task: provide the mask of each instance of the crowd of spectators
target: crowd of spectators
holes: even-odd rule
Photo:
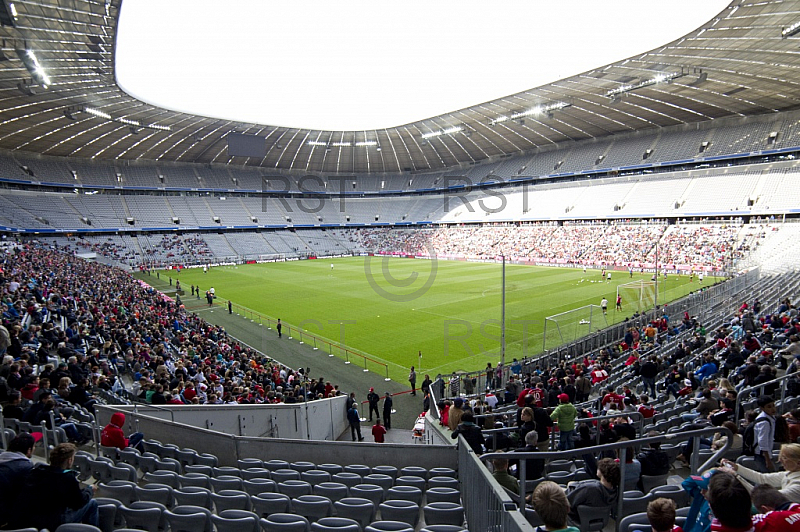
[[[42,389],[47,388],[56,399],[76,403],[90,410],[93,404],[92,389],[125,391],[120,371],[133,374],[133,383],[126,391],[148,402],[184,404],[294,403],[338,394],[338,388],[323,378],[312,379],[307,368],[291,369],[231,339],[224,329],[185,311],[181,305],[118,269],[80,259],[39,246],[28,245],[14,248],[3,257],[0,277],[3,299],[3,326],[0,330],[0,349],[7,355],[0,367],[0,374],[9,393],[20,393],[22,405],[41,396]]]
[[[454,226],[431,228],[381,228],[349,229],[346,234],[351,244],[373,252],[422,256],[460,257],[482,259],[493,259],[501,255],[521,260],[623,268],[638,268],[655,263],[658,252],[658,262],[686,271],[694,269],[707,269],[721,270],[733,260],[742,257],[752,246],[751,234],[743,233],[741,224],[676,225],[640,224],[604,224],[565,223],[561,227],[550,224],[486,224],[478,226]]]

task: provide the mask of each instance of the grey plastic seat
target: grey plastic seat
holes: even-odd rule
[[[78,451],[75,455],[73,464],[73,468],[78,474],[78,479],[84,482],[91,477],[91,469],[89,463],[93,458],[90,454],[84,451]]]
[[[135,489],[137,497],[140,501],[146,501],[155,502],[163,505],[168,508],[172,506],[174,498],[173,495],[174,490],[169,485],[154,483],[150,483],[143,486],[136,486]]]
[[[100,451],[100,455],[111,459],[115,462],[118,460],[118,455],[119,449],[116,447],[112,447],[100,445],[99,449]]]
[[[217,515],[228,509],[247,510],[251,509],[250,497],[246,492],[235,490],[223,490],[211,494],[211,498],[214,503]]]
[[[457,478],[457,473],[454,469],[441,467],[435,467],[437,468],[432,468],[428,471],[429,477],[442,476],[454,478]]]
[[[56,528],[56,532],[102,532],[99,528],[92,525],[80,523],[67,523],[60,525]]]
[[[582,505],[577,508],[580,522],[578,528],[583,532],[601,531],[607,526],[612,510],[610,507],[594,507]]]
[[[238,531],[241,532],[260,532],[259,518],[258,515],[248,510],[232,509],[222,511],[219,515],[222,517],[229,519],[240,519],[245,518],[253,521],[253,531],[245,529]]]
[[[279,493],[273,493],[267,492],[251,497],[251,502],[255,513],[261,517],[264,517],[274,513],[291,513],[291,499],[286,495]]]
[[[182,468],[180,462],[173,458],[166,457],[164,458],[155,460],[156,470],[167,471],[172,471],[179,475],[182,471]]]
[[[414,486],[422,490],[424,490],[426,486],[425,478],[419,476],[407,475],[400,475],[395,481],[395,486]]]
[[[649,502],[655,499],[654,494],[649,493],[639,496],[623,496],[623,516],[644,512],[646,512]]]
[[[154,482],[168,485],[174,489],[181,487],[181,484],[177,473],[170,471],[159,470],[157,471],[146,473],[143,478],[148,483]]]
[[[259,468],[263,468],[263,460],[256,458],[244,458],[237,460],[237,465],[239,469],[243,470],[256,467]]]
[[[214,455],[207,453],[200,453],[195,458],[195,464],[200,465],[205,465],[210,467],[214,467],[218,465],[218,458]]]
[[[97,459],[88,461],[89,468],[91,472],[91,476],[99,482],[110,482],[112,479],[109,467],[114,464],[109,464],[109,459],[102,457],[98,457]]]
[[[423,507],[423,512],[426,524],[431,525],[442,524],[460,526],[464,524],[464,508],[460,504],[447,502],[433,502]]]
[[[243,490],[252,496],[265,492],[277,492],[277,485],[275,481],[264,478],[255,478],[251,480],[242,480],[242,486]]]
[[[242,490],[242,479],[237,476],[224,475],[217,477],[210,477],[209,482],[213,491],[217,492],[225,490]]]
[[[455,489],[459,489],[459,484],[458,480],[452,477],[446,476],[432,476],[428,481],[428,485],[429,489],[435,487],[447,487]]]
[[[339,517],[324,517],[315,522],[311,523],[311,532],[361,532],[361,526],[355,520]]]
[[[305,517],[311,522],[321,518],[331,516],[333,512],[333,508],[331,500],[326,497],[317,495],[304,495],[292,499],[292,512]]]
[[[420,488],[413,486],[395,486],[389,489],[386,495],[386,500],[409,500],[418,504],[421,504],[423,496],[423,492]]]
[[[305,471],[316,469],[316,465],[314,463],[307,461],[297,461],[291,463],[289,467],[301,473]]]
[[[329,472],[332,475],[343,472],[344,470],[343,466],[337,464],[333,464],[327,463],[329,464],[321,464],[317,465],[317,469]]]
[[[210,488],[209,476],[201,473],[191,473],[191,472],[184,475],[178,475],[178,480],[181,487],[195,487]]]
[[[195,464],[195,457],[199,454],[193,449],[186,448],[178,450],[175,454],[175,458],[181,463],[182,467]]]
[[[98,503],[98,527],[103,532],[112,532],[116,525],[117,505],[111,504],[102,504]]]
[[[163,447],[163,444],[157,440],[151,439],[142,440],[142,444],[145,450],[145,452],[154,454],[160,457],[161,448]]]
[[[259,524],[259,520],[255,514],[237,517],[212,514],[212,520],[217,532],[257,532]]]
[[[211,498],[211,492],[209,489],[197,486],[186,486],[180,489],[173,490],[173,496],[177,505],[186,505],[203,507],[211,510],[213,507],[213,502]]]
[[[331,481],[331,474],[325,471],[321,470],[314,469],[310,469],[301,472],[301,479],[308,482],[313,485],[322,482],[327,482]]]
[[[295,498],[304,495],[310,495],[313,491],[311,484],[307,482],[299,480],[287,480],[287,481],[278,483],[277,486],[278,492],[288,495],[291,498]]]
[[[289,462],[282,460],[277,460],[273,459],[273,460],[264,461],[262,466],[271,471],[282,469],[289,469]]]
[[[249,480],[255,478],[260,478],[271,479],[271,473],[269,469],[262,467],[252,467],[241,470],[241,478],[244,480]]]
[[[666,485],[669,473],[661,475],[646,475],[642,474],[640,478],[642,483],[643,490],[645,493],[649,492],[654,488]]]
[[[384,500],[385,496],[385,491],[381,486],[374,484],[359,484],[349,488],[350,496],[364,498],[371,500],[376,506]]]
[[[120,462],[115,465],[108,465],[109,477],[114,480],[122,480],[134,482],[138,481],[138,473],[135,467],[123,462]]]
[[[171,532],[213,532],[213,523],[211,518],[212,514],[207,508],[189,505],[179,506],[173,509],[164,511],[164,515],[169,525]]]
[[[184,468],[184,474],[194,473],[198,473],[203,474],[209,477],[213,476],[213,470],[212,466],[201,464],[197,464],[187,465]]]
[[[386,475],[377,473],[372,473],[374,474],[367,475],[363,477],[363,483],[368,484],[373,484],[381,486],[386,492],[389,489],[394,486],[394,479],[390,475]]]
[[[460,503],[460,492],[456,489],[444,487],[433,487],[426,490],[425,495],[426,502],[429,504],[435,502],[445,502]]]
[[[112,481],[108,483],[100,483],[99,488],[98,495],[102,497],[106,497],[118,500],[123,504],[127,505],[139,499],[138,498],[135,488],[135,484],[131,483],[120,483],[120,481]]]
[[[415,528],[419,520],[420,513],[420,509],[419,505],[411,501],[403,500],[388,500],[380,504],[379,508],[382,521],[383,520],[406,522]],[[436,503],[439,504],[450,504],[448,503]]]
[[[349,464],[344,467],[344,472],[353,473],[357,474],[363,477],[364,476],[372,473],[371,467],[361,464]]]
[[[241,473],[241,469],[237,467],[225,466],[218,466],[216,467],[212,467],[212,476],[216,477],[227,476],[232,476],[239,477]]]
[[[427,480],[428,472],[425,468],[417,466],[407,466],[402,468],[400,474],[402,476],[418,476],[423,478]]]
[[[376,521],[365,527],[363,532],[414,532],[414,527],[413,527],[406,523],[398,521],[380,520],[382,521]]]
[[[399,472],[397,467],[388,465],[381,465],[372,467],[371,472],[373,474],[381,474],[390,476],[393,480],[398,476]]]
[[[660,497],[673,499],[679,509],[688,505],[688,496],[686,491],[679,485],[666,485],[664,486],[659,486],[651,490],[650,493],[656,498],[660,498]]]
[[[284,513],[276,513],[264,518],[260,519],[260,523],[261,527],[264,532],[310,532],[310,525],[307,519],[299,515]]]
[[[144,474],[149,472],[153,472],[157,470],[156,462],[159,458],[151,453],[144,453],[138,457],[137,465],[140,471]]]
[[[166,522],[164,514],[166,508],[162,505],[150,501],[133,502],[130,506],[121,505],[117,510],[124,520],[127,528],[140,528],[149,532],[157,532],[166,528]]]
[[[300,472],[296,471],[292,469],[278,469],[276,470],[271,470],[271,479],[276,481],[278,483],[288,480],[301,480]]]
[[[138,459],[141,454],[137,449],[131,447],[127,447],[124,449],[118,449],[118,461],[126,463],[135,467],[138,467]]]
[[[622,519],[619,525],[619,532],[626,532],[630,529],[632,524],[637,529],[639,524],[643,527],[639,530],[647,530],[647,527],[650,527],[649,521],[646,512],[628,515]]]
[[[322,482],[312,487],[313,494],[327,497],[333,502],[349,496],[349,490],[347,486],[341,483],[329,482]]]
[[[465,528],[461,526],[449,525],[443,525],[428,525],[421,529],[420,532],[468,532]],[[539,524],[535,526],[540,526]]]
[[[367,499],[352,497],[347,497],[333,503],[334,508],[338,516],[352,519],[358,522],[363,529],[374,520],[376,512],[376,507],[373,502]]]
[[[340,472],[342,473],[337,473],[332,476],[332,481],[341,483],[351,487],[356,485],[362,483],[362,478],[359,474],[344,472]]]
[[[164,444],[161,449],[159,454],[161,458],[168,458],[177,459],[177,452],[181,450],[177,445],[171,444]]]

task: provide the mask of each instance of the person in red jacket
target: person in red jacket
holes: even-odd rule
[[[132,434],[130,438],[126,438],[122,429],[125,422],[125,413],[117,412],[112,414],[110,423],[104,427],[101,433],[101,445],[108,447],[115,447],[119,449],[123,449],[127,447],[139,447],[143,438],[143,434],[139,432]]]

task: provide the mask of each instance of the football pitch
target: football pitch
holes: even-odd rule
[[[390,378],[403,383],[412,364],[421,375],[478,370],[499,362],[501,349],[502,265],[489,263],[374,257],[352,257],[276,263],[213,267],[206,274],[199,268],[159,273],[180,280],[185,298],[189,297],[190,285],[199,286],[203,293],[213,286],[218,297],[216,305],[225,305],[227,301],[273,319],[281,318],[285,333],[298,337],[297,326],[318,337],[305,343],[342,357],[340,343],[387,365]],[[585,317],[560,330],[548,321],[548,349],[555,340],[573,341],[578,336],[622,320],[636,311],[634,304],[623,300],[623,311],[615,311],[616,286],[638,280],[650,280],[652,275],[614,271],[610,282],[601,279],[601,270],[506,265],[506,362],[542,352],[545,317],[595,304],[589,325]],[[672,276],[659,282],[659,303],[675,300],[701,287],[697,278],[690,284],[688,276]],[[608,315],[604,318],[598,307],[603,296],[608,300]],[[707,276],[703,284],[707,287],[718,280]],[[354,359],[353,364],[365,364]]]

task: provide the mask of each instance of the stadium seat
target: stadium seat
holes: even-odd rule
[[[297,480],[287,480],[287,481],[278,483],[277,486],[278,492],[288,495],[291,498],[295,498],[304,495],[309,495],[313,493],[312,487],[308,482]]]
[[[264,478],[255,478],[251,480],[242,480],[242,486],[243,490],[252,496],[265,492],[277,492],[277,484],[272,480]]]
[[[208,509],[202,507],[185,505],[184,507],[179,505],[171,510],[166,510],[164,514],[170,528],[171,532],[213,532],[213,523],[211,518],[212,514]]]
[[[432,476],[428,481],[429,489],[435,487],[447,487],[455,489],[459,489],[459,484],[458,480],[452,477],[446,476]]]
[[[209,482],[213,491],[217,492],[225,490],[242,490],[242,480],[239,476],[223,475],[216,477],[210,477]]]
[[[351,487],[356,485],[362,483],[362,477],[354,473],[340,472],[342,473],[337,473],[332,476],[332,481],[341,483]]]
[[[278,483],[283,482],[287,480],[301,480],[300,472],[296,471],[292,469],[279,469],[275,470],[271,470],[271,479]]]
[[[426,490],[425,495],[426,502],[429,504],[433,502],[447,502],[460,503],[461,501],[459,491],[455,489],[446,487],[433,487]]]
[[[387,491],[386,498],[388,500],[396,499],[399,500],[409,500],[420,505],[423,497],[423,492],[420,488],[413,486],[394,486]]]
[[[443,524],[461,526],[464,522],[464,509],[460,504],[447,502],[433,502],[423,507],[423,512],[426,524]]]
[[[386,465],[379,465],[381,466],[376,466],[372,468],[371,473],[374,474],[380,474],[387,475],[394,479],[398,476],[398,471],[397,467]]]
[[[271,477],[270,470],[262,467],[252,467],[250,468],[241,470],[241,478],[244,480],[250,480],[254,478],[259,478],[270,479]]]
[[[420,518],[420,509],[419,505],[411,501],[403,500],[387,500],[379,505],[379,509],[382,520],[398,521],[407,523],[415,528]],[[439,504],[450,504],[448,503],[436,503]]]
[[[363,482],[366,484],[372,484],[381,486],[385,492],[389,490],[394,484],[394,479],[388,475],[378,474],[372,473],[374,474],[367,475],[363,477]]]
[[[256,515],[249,512],[245,512],[250,515],[232,514],[228,514],[225,510],[219,514],[212,514],[211,518],[217,532],[259,532],[259,520]]]
[[[355,520],[339,517],[324,517],[315,522],[311,523],[311,532],[361,532],[361,526]]]
[[[376,506],[381,503],[385,496],[384,488],[378,485],[372,484],[359,484],[349,488],[350,496],[368,499],[372,501]]]
[[[180,489],[173,490],[173,496],[177,505],[184,505],[204,507],[210,510],[213,508],[213,502],[211,498],[211,491],[207,488],[192,486],[187,486]]]
[[[299,515],[286,513],[276,513],[260,520],[261,526],[264,532],[310,532],[310,525],[307,519]]]
[[[329,482],[331,479],[331,474],[325,471],[321,470],[313,469],[308,469],[310,470],[301,471],[301,480],[308,482],[313,485],[322,482]]]
[[[356,520],[364,528],[375,519],[376,507],[374,503],[368,499],[349,497],[333,502],[334,508],[338,516]]]
[[[215,493],[211,493],[211,498],[216,509],[216,513],[220,514],[226,510],[230,510],[234,509],[239,510],[249,510],[251,507],[250,497],[246,492],[235,490],[222,490]]]
[[[290,464],[289,468],[301,473],[305,471],[316,469],[316,465],[311,462],[305,461],[297,461]]]
[[[311,522],[315,521],[320,518],[331,516],[333,512],[333,508],[331,500],[326,497],[317,495],[304,495],[292,499],[291,503],[293,513],[304,516]]]
[[[251,502],[255,513],[261,517],[264,517],[274,513],[291,513],[291,499],[286,495],[278,493],[271,493],[267,492],[251,497]]]
[[[344,470],[343,466],[336,464],[317,464],[317,469],[329,472],[332,475],[343,472]]]
[[[271,471],[282,469],[289,469],[289,463],[285,461],[281,460],[271,460],[263,462],[263,467]]]
[[[389,521],[383,520],[381,521],[376,521],[365,527],[363,532],[414,532],[414,527],[405,522],[395,521]]]
[[[210,478],[207,474],[187,472],[185,475],[179,475],[177,477],[181,487],[200,487],[210,489]]]
[[[349,488],[343,484],[332,482],[323,482],[312,486],[313,494],[327,497],[333,502],[349,496]]]
[[[607,526],[611,513],[612,508],[608,507],[594,507],[582,505],[578,507],[578,512],[580,523],[577,525],[581,532],[601,531]]]

